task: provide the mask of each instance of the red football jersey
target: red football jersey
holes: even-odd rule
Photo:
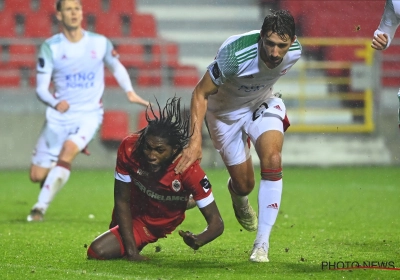
[[[115,178],[121,181],[126,182],[131,184],[131,209],[132,217],[140,216],[146,223],[150,231],[156,235],[166,236],[164,235],[170,233],[185,219],[185,212],[190,193],[201,209],[214,201],[211,189],[211,185],[205,173],[202,169],[197,161],[182,174],[175,174],[174,169],[179,160],[169,166],[163,174],[157,176],[145,169],[136,159],[131,156],[139,136],[134,134],[125,138],[122,142],[118,150]]]

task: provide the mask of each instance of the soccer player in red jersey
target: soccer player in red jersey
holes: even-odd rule
[[[162,110],[159,105],[160,114],[156,114],[151,106],[152,119],[146,111],[147,127],[125,138],[119,147],[115,172],[114,195],[114,208],[109,230],[95,239],[89,247],[87,254],[89,258],[106,260],[125,257],[128,261],[139,261],[147,259],[139,253],[147,244],[152,243],[172,232],[179,225],[183,222],[191,194],[207,223],[206,229],[198,234],[180,230],[179,234],[188,246],[196,250],[221,235],[224,229],[223,222],[213,196],[209,180],[197,161],[181,174],[176,174],[174,169],[179,160],[174,161],[185,147],[190,139],[189,116],[182,116],[180,110],[180,98],[171,98]]]

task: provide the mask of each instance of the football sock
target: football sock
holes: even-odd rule
[[[42,187],[38,198],[38,202],[32,208],[41,208],[45,212],[51,202],[54,198],[56,194],[65,184],[67,182],[70,175],[70,168],[71,166],[68,162],[58,161],[56,166],[52,168],[46,178]]]
[[[247,205],[248,203],[248,197],[246,196],[241,196],[237,194],[236,193],[233,189],[232,187],[232,183],[231,178],[229,178],[228,183],[228,187],[231,197],[233,204],[238,207],[243,207]]]
[[[258,197],[258,218],[259,220],[258,225],[258,229],[256,237],[255,244],[260,244],[265,243],[269,248],[269,239],[272,228],[276,220],[278,214],[281,201],[282,189],[283,184],[282,180],[281,169],[277,169],[273,171],[279,171],[271,173],[271,176],[265,176],[266,173],[262,174],[263,178],[267,178],[271,180],[267,180],[263,179],[260,181],[260,185]]]

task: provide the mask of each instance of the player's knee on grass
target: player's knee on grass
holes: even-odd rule
[[[115,251],[108,247],[112,244],[109,244],[95,240],[89,247],[87,251],[87,255],[88,259],[92,259],[103,260],[113,259],[121,257],[119,253],[119,247],[116,255]]]
[[[107,231],[107,232],[101,235],[95,239],[89,247],[87,253],[88,258],[91,259],[105,260],[118,258],[122,258],[120,244],[118,240],[115,236],[111,231]]]
[[[87,251],[87,255],[88,259],[91,259],[106,260],[100,256],[100,255],[96,250],[95,246],[91,246],[94,244],[92,243],[89,247]]]

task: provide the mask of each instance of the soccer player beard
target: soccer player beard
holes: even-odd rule
[[[151,135],[147,135],[143,152],[146,164],[150,172],[155,173],[159,173],[165,171],[171,164],[175,157],[176,157],[179,150],[178,147],[174,147],[168,144],[167,139]]]
[[[151,173],[156,174],[161,174],[171,165],[173,161],[176,157],[176,153],[174,154],[173,154],[168,158],[163,161],[158,163],[159,164],[153,164],[148,161],[146,162],[148,167],[148,169]]]

